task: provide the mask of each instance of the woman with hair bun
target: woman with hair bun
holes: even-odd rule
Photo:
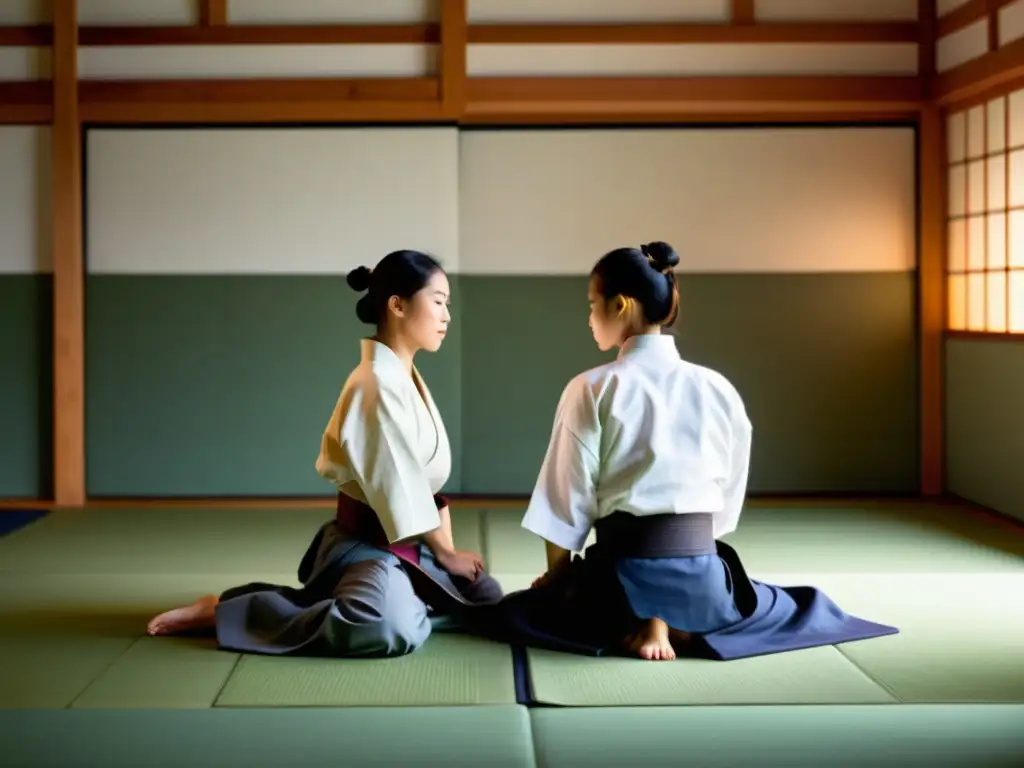
[[[355,305],[359,320],[376,328],[375,335],[361,340],[361,361],[345,382],[323,435],[315,469],[338,490],[337,514],[319,529],[298,568],[302,589],[257,583],[232,588],[219,596],[209,595],[191,605],[164,613],[150,621],[149,634],[170,634],[197,628],[215,628],[219,645],[226,650],[257,653],[376,657],[401,656],[423,646],[432,631],[432,618],[451,619],[472,606],[499,602],[503,593],[478,554],[455,549],[447,500],[439,494],[451,471],[450,446],[442,418],[423,379],[412,362],[417,351],[438,351],[449,327],[449,280],[436,260],[416,250],[390,252],[373,270],[360,266],[346,277],[351,288],[364,294]]]
[[[813,587],[782,588],[748,579],[736,551],[718,539],[736,529],[745,498],[753,430],[738,390],[720,373],[681,359],[672,336],[661,333],[678,316],[677,253],[663,241],[641,246],[609,251],[594,267],[589,280],[590,328],[600,350],[620,349],[616,360],[573,377],[560,398],[547,451],[522,526],[547,541],[549,568],[530,589],[507,596],[481,627],[485,633],[511,642],[591,655],[624,653],[650,660],[667,660],[686,654],[726,660],[894,634],[898,630],[851,616]],[[594,530],[597,539],[582,558],[573,558]]]

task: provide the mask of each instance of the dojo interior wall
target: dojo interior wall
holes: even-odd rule
[[[52,278],[50,236],[50,129],[45,126],[0,125],[0,497],[50,498],[52,494]]]
[[[317,495],[326,489],[312,470],[320,434],[344,377],[356,360],[359,325],[344,272],[398,247],[418,247],[440,254],[454,278],[454,328],[442,351],[421,363],[445,417],[456,454],[450,491],[497,494],[529,492],[542,456],[559,392],[572,374],[609,358],[596,352],[587,330],[586,274],[594,259],[610,247],[663,238],[681,251],[682,309],[677,342],[686,356],[721,369],[736,380],[746,397],[759,435],[750,488],[756,492],[913,492],[917,479],[915,313],[914,130],[908,127],[488,130],[320,127],[290,128],[89,129],[85,147],[87,480],[91,496]]]
[[[1024,90],[1016,89],[953,111],[946,118],[947,204],[948,316],[951,333],[945,344],[947,451],[947,484],[950,492],[1024,521],[1024,475],[1019,471],[1024,450],[1024,337],[1008,339],[983,334],[1006,332],[1024,334]]]

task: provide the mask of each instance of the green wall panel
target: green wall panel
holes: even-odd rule
[[[339,277],[230,276],[226,277],[90,276],[88,280],[87,369],[88,486],[92,495],[306,495],[329,490],[313,469],[321,433],[340,385],[357,358],[357,339],[367,330],[354,319],[354,295]],[[757,492],[914,492],[918,466],[914,286],[911,274],[701,275],[685,279],[677,343],[686,357],[721,370],[738,383],[757,429],[750,490]],[[596,351],[588,330],[584,278],[461,276],[454,280],[453,331],[441,352],[419,360],[446,420],[456,460],[449,491],[473,493],[528,493],[543,457],[559,393],[572,375],[613,357]]]
[[[1024,521],[1024,363],[1024,342],[1001,339],[949,339],[945,347],[946,354],[947,484],[951,492],[976,503]]]
[[[50,275],[6,275],[0,275],[0,497],[52,498],[52,279]]]
[[[331,490],[314,468],[322,433],[346,376],[359,359],[359,338],[372,331],[354,318],[356,296],[339,276],[95,276],[87,280],[87,486],[92,496],[150,496],[321,495]],[[441,352],[418,359],[452,435],[454,466],[449,488],[458,491],[460,479],[460,330],[454,329]]]
[[[914,492],[918,468],[914,277],[907,273],[809,275],[693,275],[681,281],[681,314],[676,329],[677,343],[684,357],[722,371],[735,382],[745,399],[756,431],[750,486],[753,492]],[[596,351],[587,326],[586,279],[579,277],[462,277],[465,310],[463,400],[465,454],[464,487],[468,493],[513,493],[530,491],[543,456],[559,394],[573,374],[611,358]]]

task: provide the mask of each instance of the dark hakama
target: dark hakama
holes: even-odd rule
[[[659,617],[671,627],[690,634],[691,639],[686,654],[720,661],[843,643],[896,634],[898,629],[848,614],[819,589],[808,586],[782,587],[749,579],[736,550],[713,537],[710,515],[664,515],[645,519],[617,513],[597,525],[597,542],[555,575],[548,584],[507,595],[498,605],[473,611],[481,618],[476,627],[481,633],[510,643],[594,656],[620,654],[622,640],[637,629],[642,620]]]
[[[218,642],[223,649],[246,653],[349,657],[389,657],[409,654],[422,646],[434,629],[457,620],[451,609],[496,603],[502,596],[501,588],[491,576],[482,572],[474,582],[446,573],[436,562],[429,548],[421,544],[388,546],[372,509],[339,495],[338,515],[318,529],[297,570],[301,588],[255,582],[228,590],[220,596],[215,623]]]

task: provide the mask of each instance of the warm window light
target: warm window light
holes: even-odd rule
[[[1008,293],[1010,298],[1009,317],[1009,332],[1024,333],[1024,270],[1010,272]]]
[[[986,297],[985,272],[976,273],[969,273],[967,277],[967,329],[973,331],[986,331]]]
[[[966,326],[966,277],[961,274],[954,274],[949,277],[948,286],[948,324],[952,330],[963,330]]]
[[[949,116],[947,135],[948,196],[946,252],[947,276],[947,323],[950,330],[995,333],[1024,333],[1024,108],[1023,89],[1008,98],[1016,106],[1009,110],[1007,97],[999,97],[984,104]]]
[[[1006,301],[1007,279],[1006,273],[1002,271],[988,273],[987,278],[985,304],[986,308],[985,327],[981,329],[996,332],[1005,332],[1007,328],[1007,306]]]
[[[989,214],[986,238],[986,252],[987,256],[986,267],[991,270],[993,269],[1004,270],[1007,264],[1006,249],[1006,215],[1002,213]]]

